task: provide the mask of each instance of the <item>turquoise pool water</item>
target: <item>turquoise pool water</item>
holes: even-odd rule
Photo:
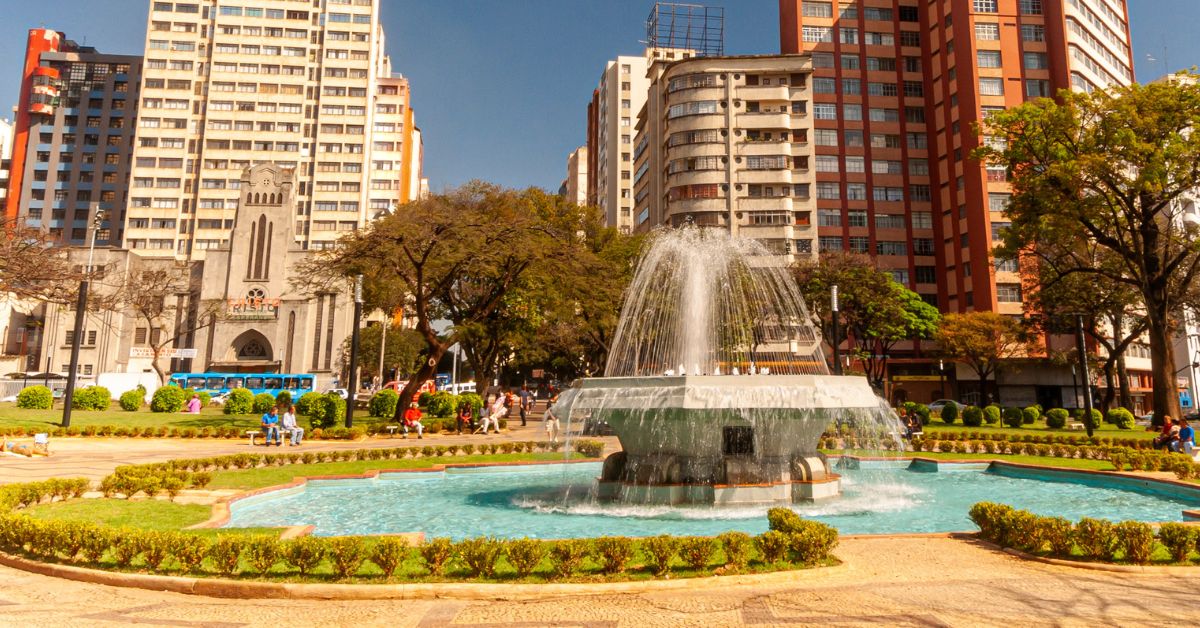
[[[448,536],[456,539],[486,535],[505,537],[562,538],[607,535],[647,536],[664,533],[710,536],[734,529],[756,534],[766,530],[765,507],[744,508],[670,507],[593,503],[588,496],[600,463],[448,470],[444,472],[382,474],[378,479],[313,481],[302,489],[258,496],[233,503],[230,527],[313,524],[318,535],[371,534],[421,531],[430,536]],[[1182,510],[1200,506],[1200,497],[1149,489],[1130,483],[1119,487],[1111,480],[1064,475],[1050,479],[1013,477],[986,471],[986,465],[957,465],[934,472],[911,471],[906,463],[864,463],[860,470],[843,470],[843,496],[825,503],[793,505],[801,515],[831,524],[845,534],[865,534],[975,530],[966,513],[973,503],[985,500],[1003,502],[1044,515],[1059,515],[1075,520],[1086,515],[1116,520],[1179,521]]]

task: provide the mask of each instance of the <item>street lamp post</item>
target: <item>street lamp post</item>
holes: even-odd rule
[[[87,307],[89,283],[88,278],[92,270],[96,237],[105,215],[104,209],[96,209],[93,216],[87,265],[83,277],[80,281],[70,358],[68,378],[64,395],[64,406],[61,425],[65,428],[70,426],[74,391],[76,385],[80,348],[83,341],[85,315]]]
[[[391,319],[386,314],[381,329],[381,338],[379,362],[379,383],[380,389],[387,383],[384,372],[385,364],[386,338],[390,328]]]
[[[361,321],[363,305],[362,288],[362,276],[358,275],[355,280],[354,293],[354,309],[350,359],[349,368],[349,384],[347,404],[345,419],[345,428],[353,428],[353,417],[358,386],[358,377],[357,372]]]
[[[944,360],[939,359],[938,365],[939,369],[940,380],[941,396],[944,400],[946,397],[945,374],[944,364]]]
[[[831,340],[834,371],[835,375],[842,375],[843,373],[840,355],[839,322],[839,312],[838,287],[836,284],[831,287],[831,326],[833,338]]]

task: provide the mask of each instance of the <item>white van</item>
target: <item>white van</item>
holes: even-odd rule
[[[448,384],[443,389],[453,394],[472,393],[476,393],[476,386],[475,382],[462,382],[455,384]]]

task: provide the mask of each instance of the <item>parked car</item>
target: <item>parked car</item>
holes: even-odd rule
[[[947,405],[955,405],[960,411],[967,407],[966,405],[953,400],[945,399],[939,399],[927,405],[931,413],[940,413]]]

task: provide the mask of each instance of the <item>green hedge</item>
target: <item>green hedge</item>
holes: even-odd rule
[[[53,396],[52,392],[48,387],[40,385],[23,388],[17,395],[17,407],[24,409],[50,409],[53,404]]]
[[[126,411],[136,411],[140,409],[144,403],[146,391],[144,387],[139,384],[136,388],[125,392],[120,395],[119,402],[120,407]]]
[[[965,426],[970,427],[978,427],[982,425],[984,420],[984,412],[981,408],[974,406],[969,406],[962,411],[962,421]],[[946,410],[955,406],[947,406]]]
[[[224,403],[223,410],[224,414],[237,415],[252,414],[255,400],[253,393],[248,389],[239,387],[231,390],[227,396]]]
[[[958,418],[960,414],[960,410],[957,404],[951,403],[943,407],[940,414],[941,420],[948,425],[953,424]]]
[[[179,413],[185,406],[187,397],[185,392],[177,386],[171,385],[167,385],[157,389],[153,395],[151,401],[151,411],[157,413]]]
[[[481,537],[454,542],[445,538],[433,538],[413,549],[402,538],[307,537],[286,541],[264,536],[218,535],[214,540],[194,534],[126,528],[116,529],[87,522],[36,519],[12,511],[41,502],[80,496],[87,486],[87,480],[53,480],[45,482],[0,487],[0,549],[42,560],[73,562],[101,568],[136,569],[161,573],[232,577],[309,577],[328,582],[320,573],[327,572],[339,579],[362,578],[389,579],[407,565],[409,577],[484,579],[539,576],[549,579],[594,579],[638,570],[659,577],[706,575],[719,568],[723,572],[778,568],[779,564],[811,566],[827,563],[838,540],[837,530],[827,525],[802,519],[790,510],[775,508],[767,514],[771,530],[756,538],[735,531],[716,537],[659,537],[641,540],[622,537],[544,541],[525,538],[509,540]],[[135,472],[138,467],[124,467],[105,481],[135,493],[145,490],[151,494],[159,484],[156,474]]]
[[[371,416],[380,418],[391,419],[395,416],[395,412],[399,397],[399,394],[394,390],[384,388],[373,395],[369,403],[369,412]]]
[[[94,411],[107,411],[111,404],[111,392],[106,388],[101,386],[93,385],[76,390],[72,399],[72,406],[74,409]]]
[[[1132,429],[1135,424],[1135,417],[1130,411],[1124,408],[1115,408],[1108,411],[1106,419],[1109,422],[1116,425],[1120,429],[1125,430]]]
[[[1070,415],[1067,410],[1060,408],[1055,408],[1046,412],[1045,416],[1046,420],[1046,424],[1048,428],[1061,429],[1065,428]]]
[[[1123,562],[1143,565],[1150,563],[1155,553],[1162,551],[1174,562],[1190,564],[1193,551],[1199,551],[1196,528],[1177,523],[1163,523],[1157,534],[1149,524],[1136,521],[1124,521],[1114,524],[1105,520],[1083,518],[1075,524],[1061,517],[1044,517],[1003,504],[980,502],[973,505],[969,513],[972,520],[980,529],[980,537],[1002,546],[1015,548],[1029,553],[1066,558],[1080,558],[1103,562]]]
[[[277,402],[276,397],[265,391],[254,396],[252,402],[252,413],[258,415],[265,414],[276,407]]]

